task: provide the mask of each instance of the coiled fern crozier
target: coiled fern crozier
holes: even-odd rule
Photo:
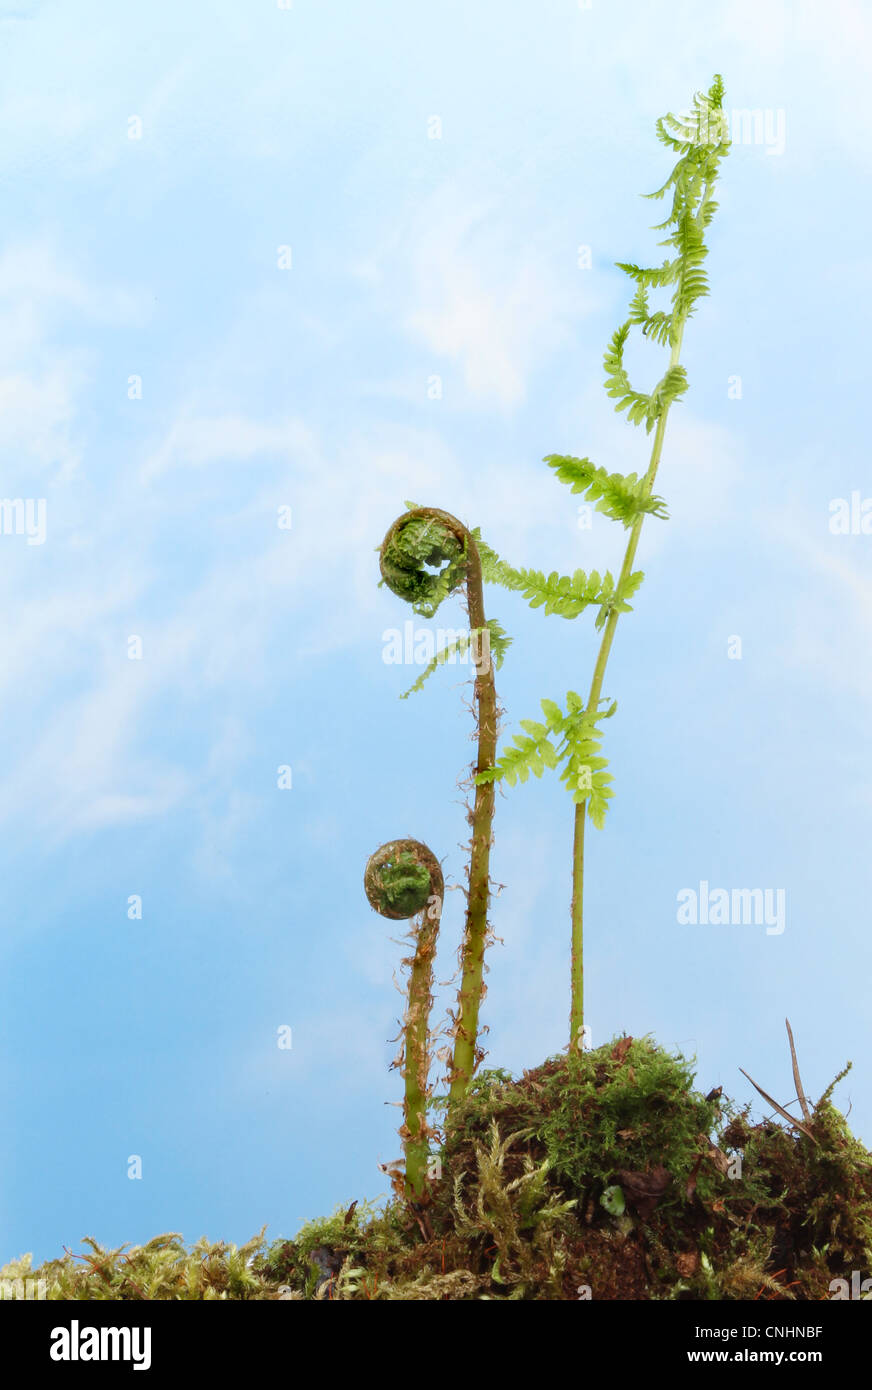
[[[721,160],[728,152],[729,140],[722,105],[725,88],[717,75],[707,93],[695,95],[691,115],[681,119],[670,113],[656,123],[657,138],[679,157],[663,186],[647,197],[659,199],[671,194],[670,215],[653,230],[665,231],[671,255],[656,269],[618,263],[637,286],[625,321],[614,333],[604,357],[606,391],[632,423],[654,434],[648,469],[643,477],[608,472],[585,458],[551,454],[544,459],[560,480],[629,532],[619,577],[578,570],[571,576],[512,569],[483,543],[479,544],[485,580],[522,593],[533,607],[570,619],[593,607],[597,608],[596,629],[603,633],[586,702],[576,691],[566,694],[565,710],[551,700],[542,700],[543,721],[521,720],[522,732],[491,766],[477,774],[479,786],[503,779],[510,784],[557,766],[575,804],[572,870],[570,1055],[576,1055],[583,1045],[583,902],[585,817],[602,829],[612,792],[606,759],[601,756],[602,721],[614,714],[617,704],[602,699],[602,688],[619,615],[631,610],[629,601],[645,577],[632,569],[645,516],[666,518],[665,503],[653,493],[670,409],[689,387],[680,358],[684,329],[699,300],[709,292],[703,264],[708,253],[704,236],[718,205],[712,199]],[[665,373],[649,394],[635,390],[624,366],[624,348],[633,329],[670,352]],[[649,291],[671,290],[667,308],[651,311]]]
[[[365,892],[373,909],[391,920],[416,919],[409,933],[415,944],[415,954],[402,962],[410,967],[408,1001],[402,1024],[403,1045],[395,1065],[401,1067],[405,1083],[403,1124],[400,1130],[405,1159],[405,1195],[410,1201],[421,1202],[425,1196],[431,1131],[427,1121],[427,1110],[432,1090],[429,1081],[430,1055],[429,1017],[432,1004],[433,962],[444,894],[444,882],[440,864],[430,849],[419,841],[408,839],[383,844],[368,860],[364,877]]]
[[[385,584],[422,616],[432,618],[442,601],[456,590],[465,590],[470,634],[439,653],[411,690],[418,689],[433,669],[459,650],[471,647],[475,665],[474,704],[478,748],[475,773],[493,767],[497,743],[497,710],[493,666],[500,665],[508,640],[497,622],[487,623],[484,609],[482,568],[476,533],[470,531],[456,517],[435,507],[411,507],[390,526],[380,550],[380,569]],[[488,780],[478,780],[469,817],[471,832],[469,855],[466,918],[461,953],[461,980],[453,1023],[454,1046],[449,1083],[449,1100],[458,1101],[466,1092],[481,1055],[477,1045],[480,1004],[483,991],[484,954],[487,944],[490,888],[489,869],[495,788]]]

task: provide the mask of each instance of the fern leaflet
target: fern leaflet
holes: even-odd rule
[[[580,493],[597,502],[597,510],[629,527],[639,514],[649,514],[662,519],[669,518],[664,500],[657,496],[646,497],[644,479],[639,479],[635,472],[627,475],[615,473],[609,474],[606,469],[595,467],[588,459],[562,455],[548,455],[544,460],[555,472],[560,481],[570,486],[573,493]]]
[[[542,699],[541,704],[544,721],[520,720],[522,733],[514,735],[514,741],[504,749],[494,766],[476,775],[476,783],[505,781],[511,786],[528,780],[530,773],[540,778],[546,769],[561,766],[560,779],[566,786],[575,804],[587,802],[588,815],[597,828],[603,828],[609,800],[615,795],[610,785],[614,777],[607,771],[608,761],[601,756],[602,734],[598,724],[612,715],[617,707],[615,701],[605,710],[587,712],[580,696],[574,692],[567,692],[565,714],[554,701]]]

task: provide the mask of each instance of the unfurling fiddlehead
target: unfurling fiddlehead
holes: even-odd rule
[[[427,1122],[427,1109],[432,1089],[429,1084],[430,1041],[429,1018],[432,1001],[433,964],[445,884],[439,863],[427,845],[408,839],[385,843],[369,858],[364,875],[364,888],[371,906],[382,915],[393,920],[416,918],[409,933],[415,944],[415,954],[402,963],[410,965],[408,1001],[403,1022],[403,1042],[399,1060],[405,1080],[404,1121],[400,1131],[405,1157],[405,1194],[410,1201],[421,1202],[425,1196],[431,1131]]]
[[[436,508],[412,507],[392,524],[380,549],[380,570],[386,585],[424,617],[432,617],[442,600],[461,586],[465,587],[475,674],[474,698],[478,744],[476,774],[494,766],[497,737],[497,714],[492,651],[498,663],[507,641],[497,623],[487,624],[484,611],[482,566],[475,535],[451,514]],[[479,1012],[482,994],[490,886],[489,868],[494,800],[493,783],[480,783],[475,786],[475,801],[468,818],[472,829],[468,875],[467,910],[461,957],[461,982],[453,1024],[454,1042],[449,1095],[452,1103],[465,1095],[480,1056],[477,1046]]]

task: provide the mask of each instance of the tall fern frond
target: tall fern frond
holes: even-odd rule
[[[703,237],[717,206],[711,196],[720,161],[730,148],[722,110],[723,82],[717,76],[706,94],[696,94],[691,114],[685,119],[670,113],[657,122],[657,133],[662,142],[681,156],[663,185],[646,197],[660,199],[672,188],[674,198],[669,216],[654,229],[671,231],[662,245],[673,247],[678,254],[658,267],[641,267],[632,263],[616,263],[637,285],[630,307],[628,320],[614,334],[605,355],[606,390],[616,401],[616,411],[626,410],[631,423],[644,424],[649,434],[665,409],[686,390],[686,379],[668,373],[649,395],[634,389],[623,364],[624,348],[631,326],[641,327],[643,335],[662,345],[675,345],[698,300],[708,294],[708,283],[703,264],[708,252]],[[649,312],[646,291],[674,285],[670,311]]]

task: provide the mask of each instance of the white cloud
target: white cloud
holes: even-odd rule
[[[129,670],[117,668],[83,694],[65,700],[54,695],[51,719],[44,722],[36,739],[6,775],[0,788],[0,818],[15,823],[35,817],[42,832],[58,840],[75,833],[160,814],[179,799],[188,777],[180,771],[134,752],[138,718],[144,697],[131,662]]]
[[[96,321],[113,323],[141,321],[147,310],[147,302],[143,294],[126,287],[99,285],[85,282],[64,265],[60,251],[51,240],[45,239],[10,247],[0,255],[0,300],[24,301],[37,307],[42,314],[56,317],[62,311],[73,309]]]
[[[408,331],[434,353],[433,372],[439,372],[444,359],[459,366],[469,396],[510,409],[525,400],[530,375],[568,340],[569,324],[579,313],[542,254],[516,234],[508,235],[498,202],[478,199],[458,183],[445,183],[418,206],[392,245],[391,254],[396,257],[409,244],[409,294],[400,312]]]
[[[782,106],[786,109],[788,149],[793,149],[795,139],[801,138],[816,159],[824,142],[835,138],[839,152],[866,163],[872,116],[866,95],[868,55],[872,46],[872,14],[865,0],[841,0],[836,9],[821,5],[818,0],[771,0],[765,7],[756,0],[734,0],[720,12],[718,23],[723,40],[743,49],[741,64],[744,86],[733,87],[727,67],[727,105],[754,108]],[[802,118],[802,126],[793,127],[793,113]],[[807,91],[813,82],[813,96]]]
[[[29,470],[52,471],[58,479],[68,479],[78,470],[82,448],[76,433],[81,394],[92,371],[89,354],[78,348],[61,348],[55,343],[59,323],[71,313],[94,322],[115,324],[141,322],[147,312],[143,296],[124,288],[91,285],[71,271],[49,239],[10,247],[0,257],[0,450],[5,451],[7,476]]]
[[[299,422],[291,420],[277,425],[267,425],[239,415],[227,415],[218,417],[182,418],[174,424],[157,450],[147,459],[141,474],[143,482],[152,481],[176,466],[201,467],[209,463],[224,461],[247,461],[261,454],[269,453],[283,456],[303,454],[311,458],[313,443],[311,432]]]
[[[872,538],[823,535],[816,540],[806,517],[801,520],[789,512],[774,524],[780,538],[793,548],[818,579],[803,585],[795,600],[793,630],[786,635],[776,655],[777,664],[800,668],[830,694],[838,687],[866,705],[872,700],[872,574],[869,569]],[[829,519],[828,514],[821,513],[822,533]]]

